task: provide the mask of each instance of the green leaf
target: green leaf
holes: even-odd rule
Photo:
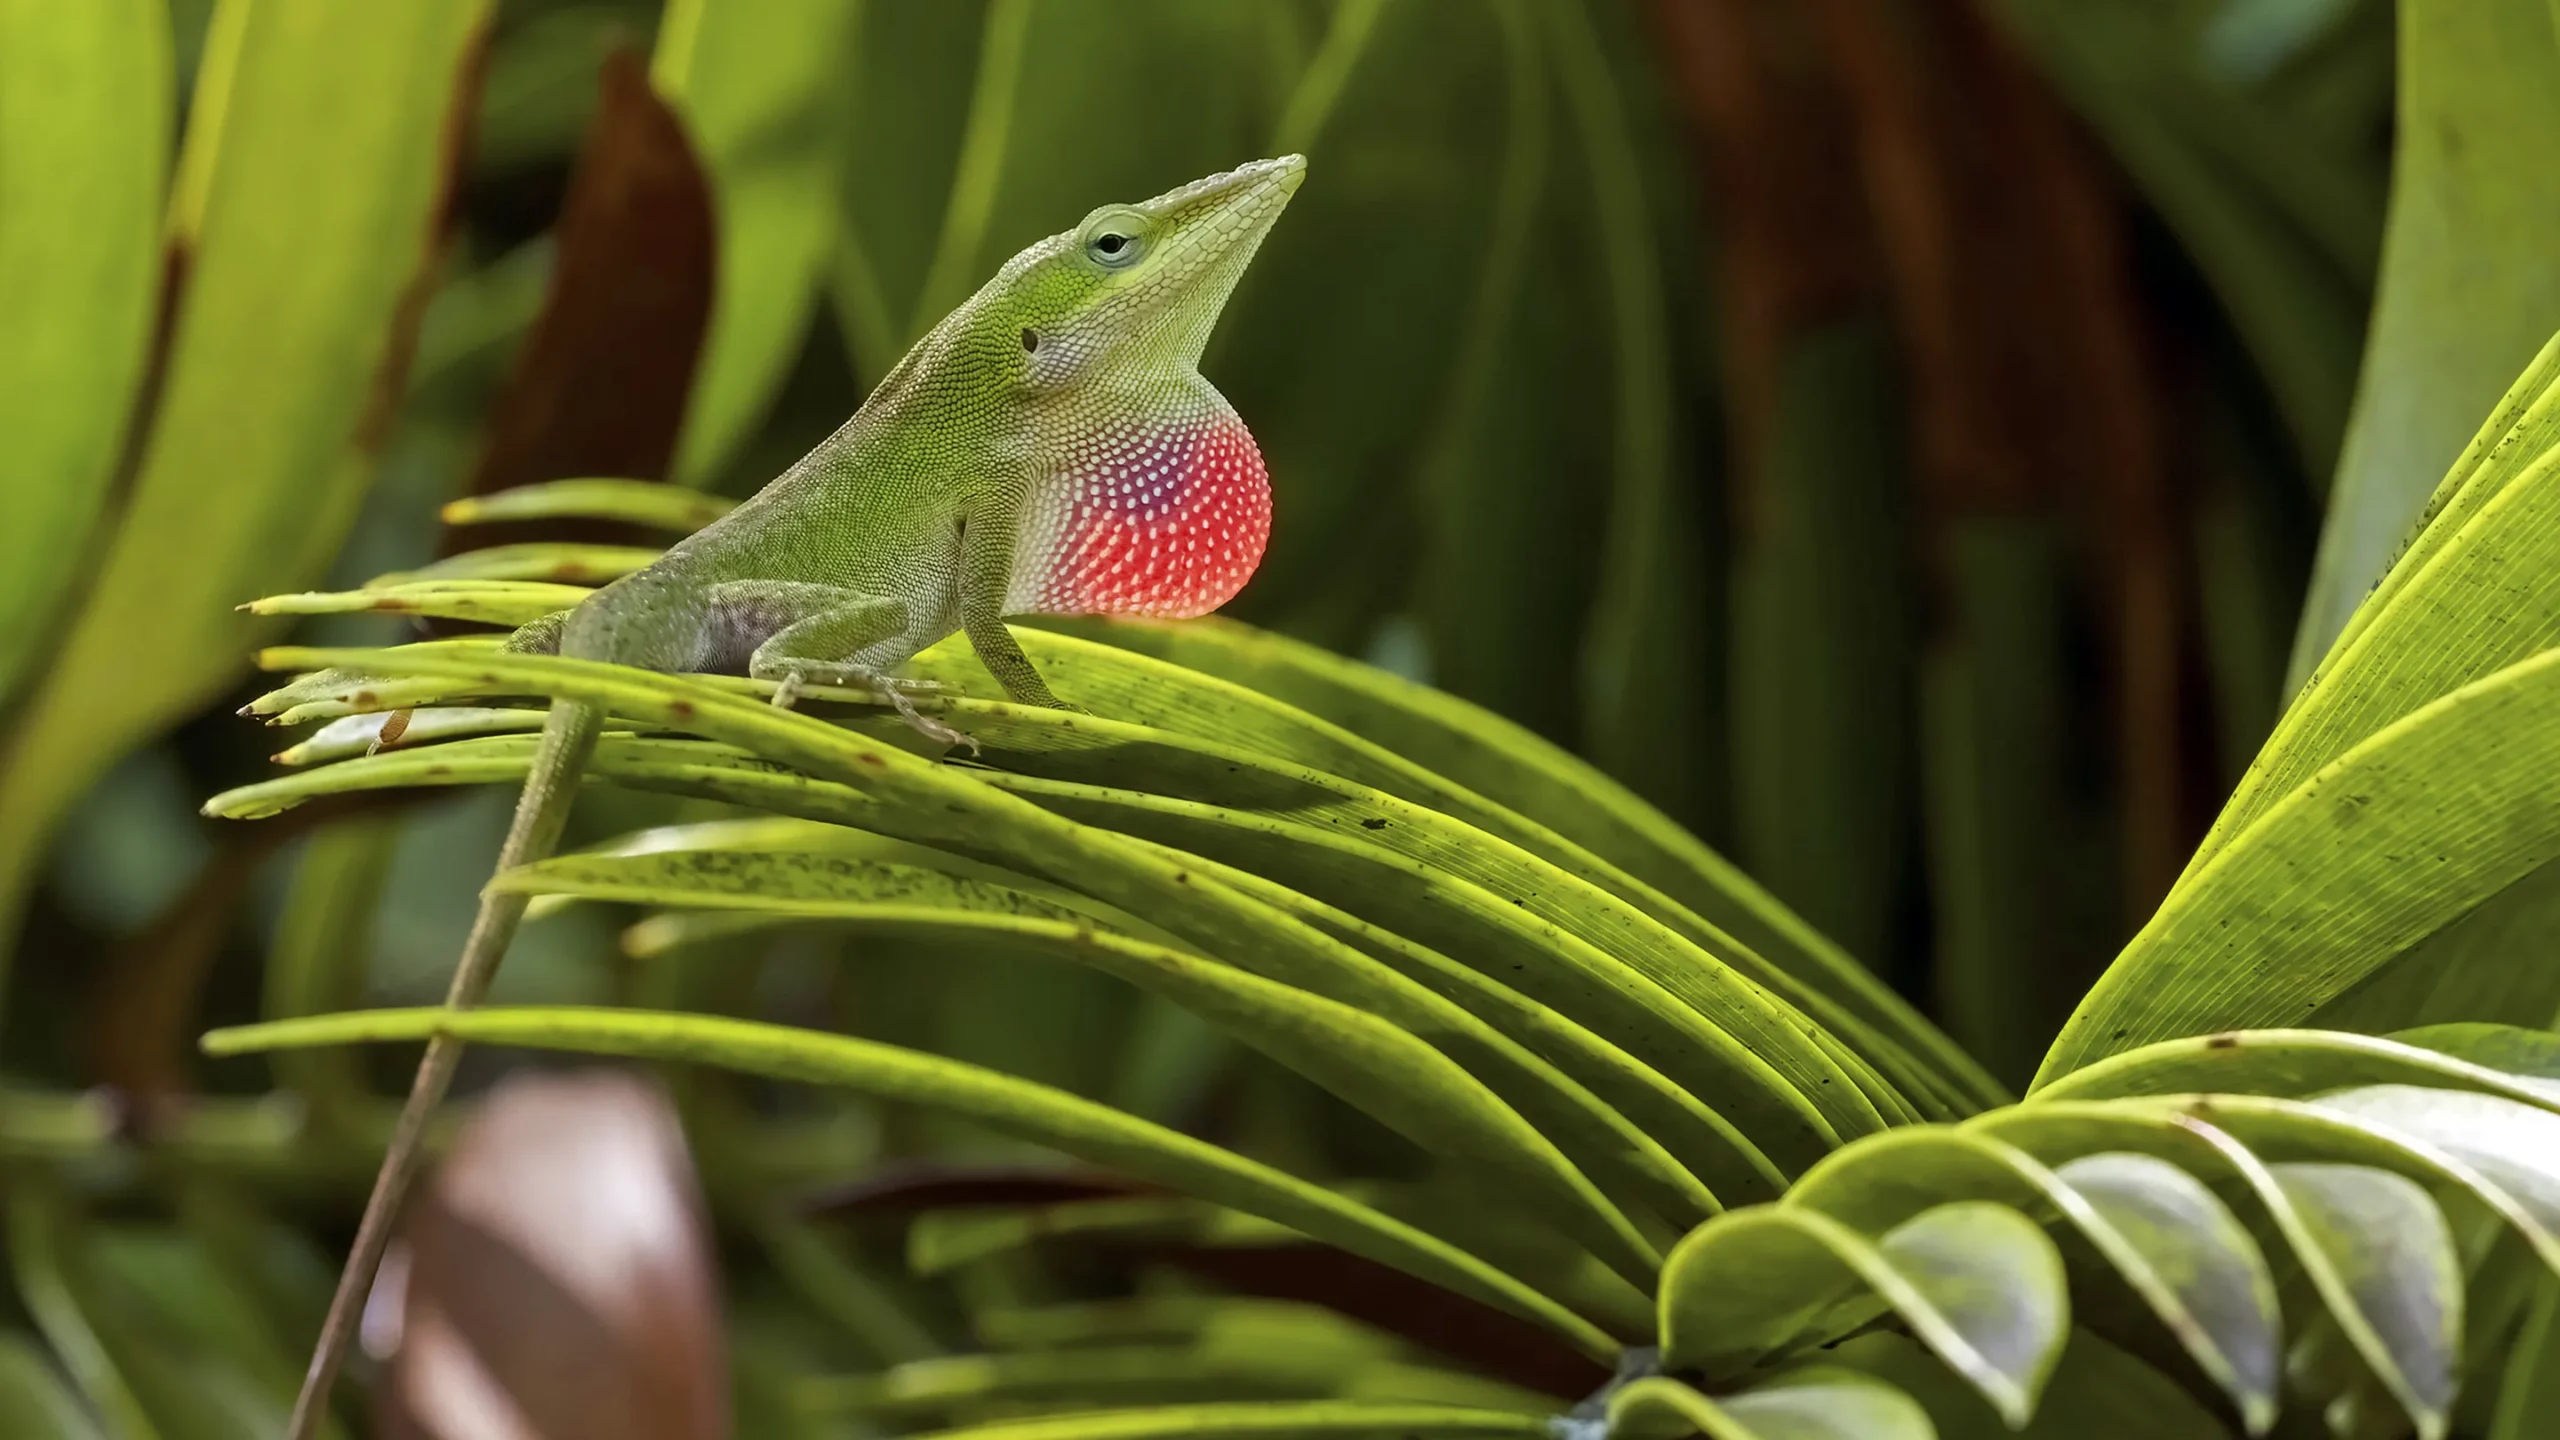
[[[21,1301],[95,1411],[107,1419],[109,1430],[120,1440],[152,1440],[157,1433],[87,1312],[71,1270],[75,1244],[72,1219],[62,1198],[34,1185],[23,1185],[10,1192],[5,1205],[8,1252]]]
[[[452,120],[467,55],[487,16],[487,0],[303,8],[226,0],[216,24],[223,61],[199,79],[176,209],[188,264],[160,389],[129,498],[82,607],[60,636],[61,661],[34,694],[0,764],[0,913],[14,912],[29,867],[65,808],[121,751],[193,710],[229,679],[253,626],[228,608],[261,589],[301,583],[328,564],[362,496],[396,402],[459,128]],[[116,99],[143,107],[134,123],[155,128],[150,101]]]
[[[43,1352],[26,1337],[14,1332],[0,1332],[0,1432],[27,1440],[103,1440],[103,1433]]]
[[[1032,783],[938,767],[802,715],[728,695],[708,683],[588,662],[518,655],[447,644],[370,652],[270,651],[264,663],[284,667],[345,662],[365,674],[395,679],[412,674],[507,694],[537,691],[577,698],[650,725],[683,729],[750,747],[769,760],[852,785],[884,802],[861,823],[876,832],[998,859],[1150,918],[1217,957],[1283,943],[1303,946],[1335,943],[1222,886],[1189,881],[1180,868],[1131,840],[1052,816],[996,788]],[[1594,903],[1619,932],[1654,951],[1652,962],[1695,996],[1744,1018],[1820,1086],[1839,1073],[1821,1036],[1788,1029],[1782,1008],[1607,895],[1557,876],[1552,883]],[[1762,1145],[1822,1139],[1811,1099],[1768,1079],[1770,1064],[1732,1041],[1654,981],[1647,992],[1625,997],[1657,1025],[1669,1020],[1724,1052],[1748,1079],[1742,1098],[1767,1096],[1810,1122],[1756,1140]],[[1428,812],[1397,804],[1397,817],[1432,829],[1434,855],[1462,857],[1473,844]],[[1641,973],[1585,943],[1575,960],[1614,985]],[[1026,715],[1049,714],[1047,734],[1059,734],[1055,713],[987,705],[973,714],[1024,726]],[[1853,1096],[1828,1095],[1830,1109],[1853,1116],[1865,1108]],[[1218,762],[1191,749],[1194,772],[1215,776]],[[1560,946],[1541,938],[1527,952],[1545,962]],[[1475,847],[1510,865],[1508,849],[1488,840]],[[1107,733],[1111,722],[1069,716],[1091,733]],[[1291,777],[1288,788],[1302,794],[1316,776]],[[1185,749],[1159,745],[1165,762],[1185,757]],[[219,797],[226,810],[238,811],[248,796]]]
[[[2148,1155],[2116,1152],[2085,1156],[2056,1167],[2055,1175],[2102,1220],[2112,1243],[2088,1232],[2208,1377],[2232,1397],[2250,1434],[2262,1434],[2274,1421],[2278,1399],[2281,1321],[2275,1287],[2264,1258],[2240,1220],[2203,1183],[2176,1166]]]
[[[110,0],[70,6],[11,0],[0,6],[0,213],[14,217],[0,236],[0,381],[0,474],[10,477],[0,488],[0,700],[8,697],[31,664],[49,649],[53,620],[109,499],[129,416],[146,368],[162,260],[161,233],[174,85],[166,7],[151,0]]]
[[[494,1008],[461,1014],[438,1010],[380,1011],[274,1022],[213,1032],[204,1039],[208,1054],[232,1054],[360,1041],[416,1040],[441,1031],[469,1041],[705,1063],[772,1077],[850,1088],[963,1116],[1097,1163],[1261,1217],[1530,1319],[1597,1359],[1615,1356],[1616,1344],[1585,1320],[1481,1260],[1365,1206],[1230,1152],[1051,1088],[892,1046],[768,1025],[701,1016],[561,1008]]]
[[[1970,1107],[2001,1103],[2007,1096],[1970,1058],[1852,958],[1688,831],[1589,763],[1479,706],[1290,638],[1214,618],[1194,623],[1043,620],[1042,627],[1080,635],[1217,677],[1313,715],[1394,754],[1431,757],[1434,770],[1449,781],[1549,829],[1663,892],[1768,961],[1827,994],[1914,1054],[1923,1056]]]
[[[465,497],[444,505],[441,520],[452,526],[539,519],[583,519],[615,522],[690,533],[718,519],[735,505],[729,499],[655,481],[602,478],[573,478],[514,487],[485,495]]]
[[[2560,513],[2560,467],[2550,460],[2560,436],[2560,387],[2550,386],[2549,365],[2540,362],[2485,425],[2437,492],[2427,524],[2360,608],[2283,717],[2188,868],[2190,875],[2267,811],[2356,744],[2429,702],[2560,641],[2560,588],[2551,578],[2560,553],[2555,513]]]
[[[1406,1435],[1511,1436],[1548,1440],[1546,1417],[1439,1406],[1390,1405],[1336,1401],[1326,1402],[1174,1406],[999,1421],[932,1433],[917,1440],[1185,1440],[1194,1436]]]
[[[777,0],[745,6],[678,0],[661,21],[652,82],[681,115],[708,171],[717,223],[717,290],[672,472],[688,485],[707,485],[760,421],[795,360],[816,299],[823,264],[836,245],[840,175],[851,134],[851,91],[861,60],[855,44],[862,8],[851,0]]]
[[[1271,761],[1250,752],[1103,718],[996,702],[950,699],[932,702],[943,716],[981,743],[984,763],[1029,775],[1264,813],[1285,813],[1299,824],[1352,836],[1508,898],[1533,918],[1576,935],[1726,1033],[1775,1070],[1841,1135],[1880,1129],[1884,1113],[1908,1119],[1896,1091],[1839,1043],[1722,957],[1610,890],[1446,815],[1319,771]],[[1181,835],[1168,831],[1151,837],[1182,845]],[[1124,824],[1152,811],[1130,811],[1113,821]],[[990,784],[1017,789],[1019,782],[991,777]]]
[[[1364,1110],[1432,1154],[1483,1166],[1501,1178],[1506,1194],[1538,1207],[1636,1284],[1650,1284],[1661,1259],[1618,1209],[1549,1140],[1481,1082],[1424,1040],[1371,1013],[1192,954],[1100,929],[1094,921],[1022,892],[925,868],[827,852],[677,851],[625,857],[567,856],[501,874],[492,887],[532,894],[569,894],[641,904],[722,905],[815,917],[964,953],[1014,953],[1084,965],[1164,996]]]
[[[1385,793],[1474,826],[1616,897],[1809,1014],[1916,1095],[1931,1096],[1941,1079],[1850,1008],[1663,892],[1544,825],[1482,796],[1354,732],[1240,685],[1115,647],[1038,631],[1025,631],[1023,647],[1055,689],[1096,713],[1178,735],[1220,750],[1248,750]],[[1162,768],[1079,754],[1091,741],[1032,723],[1022,740],[1044,752],[1019,767],[1057,778],[1084,779],[1228,804],[1238,782],[1228,779],[1166,783]],[[950,641],[917,658],[915,673],[963,687],[985,675],[964,644]],[[1363,826],[1386,839],[1393,826]]]
[[[239,608],[258,615],[291,615],[375,613],[461,620],[514,627],[574,606],[592,592],[582,587],[538,582],[478,580],[423,580],[342,592],[311,592],[263,597]]]
[[[2409,1413],[2421,1436],[2433,1440],[2445,1433],[2454,1390],[2462,1314],[2461,1267],[2445,1217],[2423,1189],[2401,1176],[2357,1166],[2295,1163],[2266,1167],[2291,1209],[2292,1220],[2319,1248],[2328,1266],[2309,1270],[2324,1299],[2377,1377]],[[2370,1336],[2346,1322],[2350,1304]]]
[[[2551,1063],[2552,1045],[2535,1043],[2537,1033],[2485,1026],[2444,1027],[2443,1046],[2412,1042],[2427,1031],[2389,1038],[2316,1030],[2258,1030],[2160,1042],[2095,1063],[2038,1090],[2038,1100],[2219,1092],[2303,1096],[2355,1085],[2394,1083],[2482,1091],[2560,1110],[2560,1083],[2511,1073],[2513,1066],[2489,1060]]]
[[[1722,1369],[1744,1364],[1802,1340],[1827,1338],[1812,1329],[1826,1305],[1858,1286],[1871,1290],[2014,1425],[2024,1425],[2068,1331],[2068,1303],[2060,1255],[2035,1222],[2002,1204],[1961,1200],[1925,1210],[1875,1240],[1808,1208],[1790,1205],[1734,1211],[1702,1226],[1677,1246],[1667,1262],[1661,1289],[1663,1359],[1666,1367]]]
[[[2560,853],[2560,813],[2547,804],[2540,782],[2560,759],[2560,651],[2550,651],[2465,686],[2378,731],[2283,799],[2185,879],[2095,986],[2057,1037],[2037,1079],[2040,1087],[2092,1062],[2160,1039],[2224,1029],[2295,1023],[2372,974],[2396,955]]]
[[[1720,1208],[1714,1195],[1645,1134],[1587,1089],[1472,1012],[1369,957],[1365,947],[1333,922],[1353,922],[1255,877],[1214,866],[1212,875],[1244,893],[1348,942],[1350,950],[1281,948],[1237,953],[1232,959],[1253,973],[1379,1019],[1437,1048],[1527,1120],[1605,1190],[1625,1186],[1676,1224],[1685,1226]],[[954,856],[908,846],[910,866],[867,864],[843,857],[733,857],[704,874],[676,842],[657,846],[644,861],[555,860],[502,880],[508,887],[656,904],[733,905],[767,916],[833,916],[864,930],[887,928],[966,949],[991,944],[1003,949],[1004,935],[979,932],[969,916],[940,915],[925,921],[905,911],[918,904],[968,904],[980,910],[1036,914],[1128,931],[1141,923],[1115,914],[1082,916],[1053,904],[1045,910],[1021,905],[1023,889],[1055,889],[999,870],[983,899],[929,892],[903,876],[915,864],[947,870],[971,868]],[[1180,988],[1165,990],[1147,966],[1119,966],[1072,935],[1062,945],[1055,926],[1005,928],[1033,953],[1098,967],[1181,1002]],[[802,835],[767,834],[765,844],[839,848],[871,837],[804,825]],[[1409,1137],[1439,1154],[1453,1133],[1428,1121]],[[1441,956],[1401,954],[1398,958],[1473,977]],[[1325,1085],[1328,1080],[1281,1050],[1267,1053]],[[1393,1124],[1395,1086],[1384,1109],[1336,1092]],[[1092,902],[1060,890],[1045,899],[1092,908]],[[1168,851],[1166,858],[1192,866],[1205,862]],[[880,900],[897,904],[895,913],[878,911]],[[1645,1261],[1644,1284],[1659,1262]],[[1623,1250],[1624,1236],[1602,1242]]]
[[[1879,1233],[1932,1205],[1957,1199],[1994,1202],[2037,1214],[2056,1210],[2128,1284],[2259,1430],[2274,1414],[2279,1350],[2277,1301],[2264,1259],[2235,1217],[2202,1185],[2176,1166],[2142,1153],[2106,1152],[2084,1155],[2049,1169],[2033,1155],[2000,1139],[1987,1118],[1977,1126],[1904,1128],[1843,1149],[1801,1179],[1783,1203],[1818,1210],[1867,1234]]]
[[[1658,1418],[1692,1428],[1710,1440],[1935,1440],[1936,1432],[1926,1412],[1907,1395],[1874,1379],[1841,1370],[1810,1367],[1741,1393],[1712,1399],[1686,1385],[1663,1377],[1645,1377],[1620,1388],[1609,1398],[1608,1421],[1611,1435],[1642,1435],[1645,1423]]]
[[[2409,531],[2436,476],[2461,445],[2466,429],[2560,323],[2560,276],[2549,263],[2544,237],[2560,227],[2560,184],[2545,159],[2560,142],[2560,42],[2549,0],[2413,0],[2401,8],[2397,152],[2381,283],[2355,409],[2295,650],[2293,676],[2307,676]]]
[[[527,543],[486,547],[437,561],[409,573],[379,577],[373,585],[421,581],[534,581],[598,586],[649,565],[664,552],[644,547],[565,543]]]
[[[2526,1440],[2560,1430],[2560,1278],[2541,1276],[2525,1324],[2512,1347],[2502,1375],[2488,1440]]]

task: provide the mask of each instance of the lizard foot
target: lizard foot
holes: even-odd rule
[[[787,710],[793,709],[804,687],[804,677],[801,671],[793,670],[786,673],[777,684],[776,688],[770,698],[770,702],[774,707]]]
[[[877,682],[877,688],[884,694],[900,716],[912,727],[929,738],[947,746],[966,746],[973,757],[981,753],[980,743],[971,736],[954,728],[937,718],[925,715],[916,707],[906,684],[884,678]]]

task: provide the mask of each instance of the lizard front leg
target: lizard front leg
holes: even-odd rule
[[[750,677],[777,682],[773,703],[789,709],[804,684],[813,681],[861,686],[880,692],[912,727],[941,743],[976,745],[969,737],[918,711],[908,693],[915,685],[884,673],[896,660],[879,657],[878,650],[907,629],[908,609],[903,601],[810,582],[753,580],[722,583],[708,592],[716,624],[774,628],[756,645],[747,664]]]
[[[1010,587],[1016,544],[1016,515],[1020,506],[1000,496],[989,496],[976,503],[965,517],[961,541],[959,601],[963,628],[978,658],[1016,702],[1056,709],[1071,709],[1052,692],[1004,623],[1001,613]]]

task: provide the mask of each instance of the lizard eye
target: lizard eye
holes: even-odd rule
[[[1144,215],[1132,208],[1114,206],[1089,216],[1081,231],[1081,248],[1086,259],[1098,267],[1110,270],[1125,269],[1135,264],[1147,252],[1149,235],[1153,227]]]
[[[1139,237],[1107,229],[1093,238],[1087,245],[1088,254],[1098,263],[1108,268],[1124,268],[1136,261],[1143,247]]]

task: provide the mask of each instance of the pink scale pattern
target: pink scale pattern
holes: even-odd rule
[[[1027,512],[1008,610],[1013,613],[1102,614],[1187,618],[1212,612],[1238,592],[1254,572],[1265,550],[1272,516],[1268,475],[1257,446],[1241,420],[1222,406],[1179,422],[1122,422],[1098,428],[1077,445],[1066,472],[1041,489]]]

